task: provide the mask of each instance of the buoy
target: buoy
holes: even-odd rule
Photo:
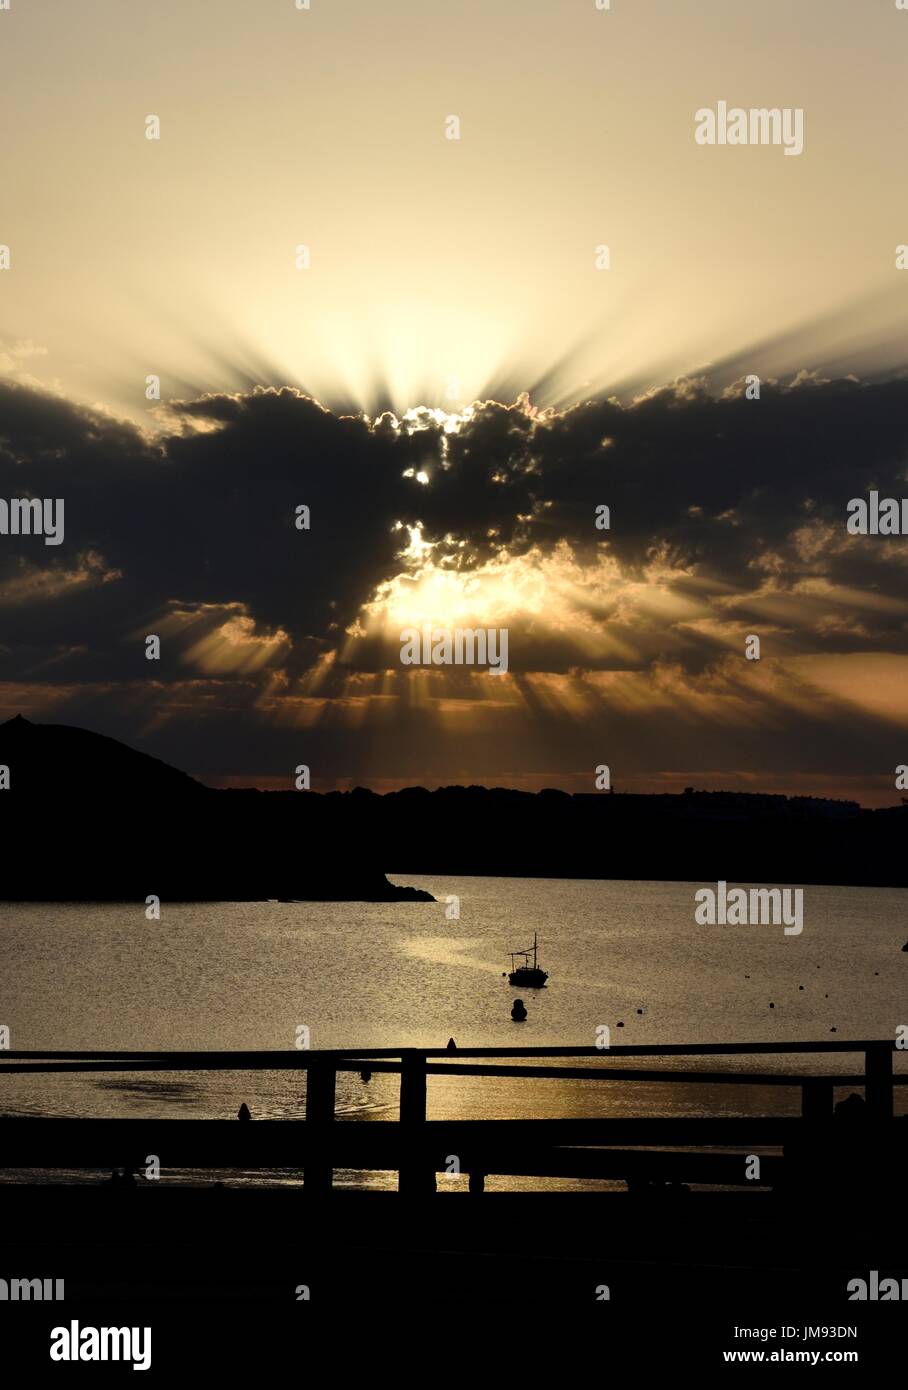
[[[447,1046],[447,1051],[451,1052],[456,1050],[456,1044],[454,1038],[449,1038]]]
[[[639,1015],[643,1015],[644,1011],[642,1008],[638,1008],[640,1009],[637,1009],[637,1014]]]
[[[799,985],[799,991],[803,991],[804,990],[804,986],[803,985]]]
[[[251,1119],[251,1113],[248,1107],[245,1103],[242,1103],[238,1113],[238,1119],[242,1121],[247,1121]]]
[[[774,1003],[772,1002],[770,1002],[768,1006],[770,1009],[774,1009]]]
[[[527,1017],[527,1011],[521,999],[515,999],[511,1012],[511,1017],[513,1021],[525,1021]]]

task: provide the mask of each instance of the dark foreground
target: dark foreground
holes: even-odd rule
[[[366,1055],[312,1050],[265,1053],[6,1053],[0,1069],[19,1074],[292,1069],[306,1074],[305,1120],[229,1120],[0,1118],[0,1170],[112,1170],[131,1175],[102,1185],[0,1185],[0,1279],[63,1280],[61,1302],[0,1302],[0,1349],[16,1348],[28,1369],[48,1366],[53,1328],[150,1327],[156,1350],[152,1371],[223,1370],[236,1380],[288,1368],[309,1379],[316,1346],[346,1373],[362,1352],[369,1380],[380,1363],[419,1379],[453,1381],[452,1358],[467,1357],[469,1380],[503,1356],[506,1376],[540,1382],[540,1353],[554,1353],[560,1382],[589,1335],[603,1375],[628,1362],[645,1385],[654,1367],[680,1377],[762,1351],[772,1366],[808,1356],[810,1366],[843,1361],[866,1374],[882,1367],[903,1332],[908,1289],[905,1193],[908,1118],[895,1115],[895,1043],[877,1039],[802,1043],[672,1044],[614,1048],[381,1050]],[[614,1117],[580,1120],[434,1120],[427,1118],[427,1080],[442,1075],[562,1077],[788,1086],[801,1093],[800,1115]],[[862,1053],[863,1069],[814,1073],[653,1069],[660,1057],[766,1054],[828,1054],[830,1065]],[[400,1075],[399,1119],[339,1123],[334,1099],[337,1072],[366,1069]],[[485,1190],[487,1178],[505,1175],[622,1181],[625,1192],[514,1193]],[[190,1188],[153,1180],[146,1167],[156,1155],[171,1169],[223,1171],[225,1184]],[[304,1187],[275,1190],[231,1187],[232,1172],[301,1171]],[[397,1172],[399,1192],[334,1189],[335,1171]],[[442,1183],[453,1156],[471,1191],[446,1192]],[[99,1363],[65,1369],[97,1376]],[[429,1360],[416,1356],[428,1339]]]
[[[905,1215],[869,1202],[852,1206],[782,1202],[768,1194],[672,1192],[638,1197],[623,1193],[454,1194],[410,1202],[394,1193],[337,1191],[308,1201],[304,1191],[205,1189],[111,1191],[105,1188],[7,1187],[0,1191],[4,1275],[13,1269],[66,1278],[66,1299],[195,1299],[290,1302],[304,1283],[314,1304],[346,1306],[369,1284],[371,1303],[433,1303],[443,1285],[447,1301],[521,1303],[530,1297],[577,1307],[598,1301],[646,1306],[671,1287],[673,1300],[693,1306],[723,1305],[743,1315],[749,1307],[823,1304],[828,1320],[842,1320],[850,1309],[846,1283],[871,1268],[908,1277]]]
[[[0,1190],[0,1275],[65,1280],[64,1302],[0,1304],[0,1334],[37,1370],[47,1364],[49,1329],[76,1319],[83,1325],[142,1323],[157,1330],[155,1370],[191,1366],[199,1328],[205,1331],[203,1366],[238,1367],[266,1341],[275,1367],[315,1339],[352,1336],[376,1317],[392,1343],[414,1341],[432,1328],[445,1339],[459,1328],[449,1354],[460,1353],[499,1308],[503,1330],[516,1320],[548,1343],[566,1327],[595,1331],[604,1372],[618,1359],[647,1368],[721,1366],[726,1350],[859,1351],[861,1369],[881,1368],[904,1332],[904,1301],[851,1302],[847,1284],[857,1278],[908,1277],[904,1210],[875,1198],[795,1201],[772,1194],[665,1192],[651,1194],[458,1194],[410,1200],[393,1193],[338,1192],[307,1198],[304,1191],[7,1187]],[[734,1329],[774,1329],[775,1337],[755,1340]]]

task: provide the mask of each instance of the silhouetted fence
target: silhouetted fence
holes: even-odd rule
[[[624,1180],[631,1186],[687,1182],[717,1186],[803,1187],[809,1169],[815,1182],[822,1157],[844,1155],[850,1175],[866,1184],[895,1177],[908,1123],[894,1120],[893,1087],[908,1080],[893,1071],[894,1041],[837,1041],[833,1042],[616,1046],[605,1051],[593,1047],[321,1050],[266,1052],[0,1052],[0,1073],[97,1073],[294,1070],[307,1072],[305,1120],[211,1120],[0,1118],[0,1169],[141,1169],[154,1153],[165,1168],[302,1169],[307,1190],[330,1191],[334,1169],[398,1172],[400,1192],[413,1195],[435,1191],[437,1173],[468,1173],[472,1192],[482,1192],[486,1175]],[[800,1116],[427,1120],[427,1085],[429,1076],[506,1077],[529,1080],[798,1087],[801,1092]],[[830,1074],[626,1067],[617,1062],[633,1058],[781,1055],[863,1054],[863,1072]],[[400,1074],[400,1121],[340,1122],[335,1117],[337,1073],[366,1071]],[[863,1105],[846,1119],[835,1113],[834,1090],[845,1087],[863,1091]],[[739,1148],[784,1150],[761,1156],[759,1181],[746,1176],[742,1154],[718,1151]],[[545,1065],[542,1059],[595,1059],[596,1065]],[[528,1059],[524,1064],[489,1059]]]

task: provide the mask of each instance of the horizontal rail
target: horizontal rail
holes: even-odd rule
[[[457,1134],[461,1139],[521,1143],[529,1140],[560,1145],[612,1144],[616,1143],[713,1145],[758,1142],[772,1146],[786,1143],[804,1133],[800,1116],[749,1116],[664,1116],[531,1119],[522,1118],[425,1120],[419,1127],[420,1136],[433,1136],[442,1143]],[[108,1140],[143,1145],[156,1134],[179,1151],[193,1150],[197,1146],[234,1155],[265,1149],[296,1154],[313,1140],[315,1128],[307,1119],[262,1119],[242,1125],[233,1119],[70,1118],[26,1116],[1,1119],[3,1166],[10,1166],[15,1146],[24,1142],[59,1143],[70,1154]],[[398,1120],[348,1120],[319,1127],[318,1143],[328,1140],[351,1151],[379,1143],[409,1143]],[[830,1117],[825,1123],[815,1122],[810,1133],[842,1134],[840,1122]],[[860,1132],[867,1133],[874,1127],[869,1119]],[[889,1127],[902,1121],[881,1122]]]
[[[611,1081],[687,1084],[777,1086],[801,1087],[822,1082],[837,1087],[863,1087],[866,1083],[866,1074],[720,1072],[703,1070],[656,1070],[649,1068],[618,1068],[605,1065],[595,1068],[489,1065],[458,1063],[427,1063],[425,1070],[429,1076],[456,1075],[529,1079]],[[74,1063],[17,1063],[0,1064],[0,1073],[108,1074],[112,1075],[142,1072],[156,1073],[166,1070],[209,1070],[207,1065],[191,1065],[167,1068],[156,1062]],[[376,1074],[400,1074],[401,1064],[369,1061],[368,1070]],[[348,1059],[337,1063],[335,1070],[345,1072],[364,1071],[364,1058],[353,1062]],[[892,1085],[908,1085],[908,1073],[892,1075]],[[245,1070],[217,1063],[211,1070]],[[289,1065],[277,1069],[295,1069]]]
[[[618,1080],[627,1081],[776,1086],[803,1086],[820,1082],[837,1086],[864,1086],[866,1078],[864,1073],[840,1074],[814,1073],[797,1074],[768,1072],[764,1073],[696,1070],[686,1071],[644,1068],[618,1068],[606,1065],[596,1068],[516,1066],[461,1063],[426,1063],[426,1074],[442,1076],[448,1074],[486,1076],[503,1076],[530,1079],[551,1079]],[[392,1064],[378,1062],[370,1065],[370,1071],[397,1074],[401,1068]],[[908,1073],[893,1076],[893,1084],[908,1084]],[[338,1065],[337,1070],[361,1070],[361,1061],[352,1066]]]
[[[788,1143],[801,1132],[801,1120],[795,1116],[760,1117],[668,1117],[571,1119],[433,1120],[422,1122],[415,1137],[396,1121],[339,1121],[326,1126],[314,1126],[307,1120],[263,1120],[242,1124],[233,1119],[67,1119],[30,1117],[0,1120],[4,1168],[44,1166],[52,1154],[52,1167],[144,1166],[149,1153],[157,1155],[165,1167],[301,1167],[310,1155],[329,1149],[334,1167],[398,1166],[403,1153],[411,1149],[440,1154],[601,1145],[761,1145],[775,1147]]]
[[[261,1121],[251,1124],[214,1120],[11,1120],[2,1123],[4,1167],[107,1170],[119,1167],[141,1173],[153,1154],[164,1170],[304,1170],[307,1187],[313,1173],[330,1175],[334,1169],[434,1173],[450,1172],[452,1155],[461,1173],[585,1178],[661,1180],[682,1175],[690,1181],[736,1185],[746,1178],[744,1157],[771,1148],[796,1154],[803,1121],[794,1117],[568,1120],[428,1121],[413,1135],[396,1122],[338,1123],[321,1130],[301,1121]],[[867,1127],[863,1151],[875,1164],[892,1147],[892,1124]],[[810,1152],[835,1153],[840,1131],[833,1121],[812,1128]],[[785,1158],[764,1152],[762,1178],[776,1183],[784,1170]],[[738,1153],[709,1151],[737,1149]]]
[[[426,1070],[428,1074],[441,1075],[448,1073],[469,1075],[526,1077],[544,1079],[578,1079],[772,1086],[804,1086],[819,1081],[836,1086],[863,1086],[866,1079],[864,1073],[844,1074],[808,1074],[732,1072],[655,1070],[648,1068],[552,1068],[464,1065],[427,1064]],[[908,1084],[908,1075],[893,1075],[893,1084]]]
[[[190,1059],[209,1059],[213,1065],[260,1066],[267,1068],[285,1065],[305,1068],[310,1061],[351,1058],[392,1059],[415,1053],[426,1058],[475,1057],[569,1057],[638,1056],[805,1055],[821,1053],[855,1053],[883,1047],[898,1051],[895,1039],[786,1042],[660,1044],[616,1045],[604,1049],[596,1046],[482,1047],[434,1048],[430,1047],[309,1049],[180,1051],[80,1050],[7,1050],[0,1053],[0,1063],[5,1060],[157,1060],[174,1065]]]

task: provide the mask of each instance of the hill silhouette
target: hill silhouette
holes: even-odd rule
[[[287,804],[242,804],[163,762],[105,736],[72,726],[33,724],[20,715],[0,726],[0,766],[9,768],[9,788],[0,792],[0,842],[3,852],[0,900],[140,900],[151,894],[170,900],[259,900],[267,898],[334,900],[432,900],[429,893],[390,885],[372,848],[333,843],[306,829]]]
[[[141,899],[151,893],[170,899],[245,900],[268,898],[394,900],[429,896],[389,884],[384,872],[394,864],[407,873],[627,879],[671,879],[705,883],[816,883],[908,887],[908,805],[869,811],[850,801],[713,791],[658,795],[518,791],[483,787],[410,788],[382,795],[360,788],[347,792],[218,790],[112,739],[67,726],[33,724],[19,717],[0,726],[0,764],[10,767],[10,789],[0,792],[0,838],[4,851],[0,899]]]
[[[10,789],[31,796],[53,788],[58,794],[82,796],[84,789],[78,782],[81,775],[89,777],[93,797],[105,796],[138,799],[146,796],[178,798],[206,793],[208,789],[184,772],[107,736],[74,726],[34,724],[19,715],[0,726],[0,762],[16,769]]]
[[[720,791],[689,791],[676,794],[587,793],[570,794],[554,789],[531,793],[508,789],[454,786],[431,791],[416,787],[381,796],[365,791],[325,794],[323,802],[347,800],[347,808],[311,812],[375,841],[388,862],[410,873],[454,873],[499,876],[672,880],[707,883],[827,884],[908,887],[908,805],[870,811],[853,802]]]

